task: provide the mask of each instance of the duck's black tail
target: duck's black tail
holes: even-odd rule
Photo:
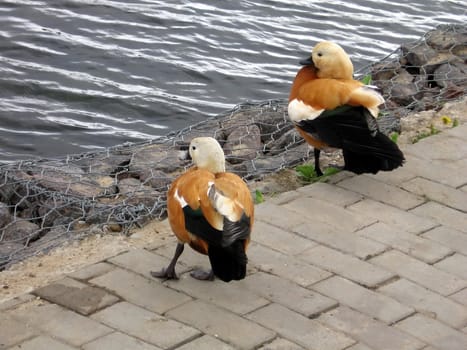
[[[247,257],[245,251],[245,244],[244,240],[233,241],[231,245],[225,247],[214,245],[210,245],[208,249],[208,254],[212,269],[216,277],[225,282],[229,282],[232,280],[242,280],[246,275]]]

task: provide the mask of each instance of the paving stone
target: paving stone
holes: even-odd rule
[[[28,324],[45,332],[54,337],[74,346],[80,346],[88,342],[111,332],[111,329],[93,320],[54,304],[46,304],[44,305],[32,305],[15,310],[13,316],[24,324]]]
[[[107,260],[111,263],[142,275],[146,277],[150,276],[150,271],[156,270],[156,271],[160,270],[168,265],[170,261],[170,259],[157,254],[155,254],[144,249],[133,249],[125,253],[119,255]],[[187,269],[182,265],[178,263],[176,271],[180,273]],[[175,251],[175,244],[173,248]]]
[[[451,299],[457,302],[466,306],[467,306],[467,288],[460,291],[449,296],[450,298]]]
[[[217,350],[235,350],[235,348],[228,344],[223,342],[217,338],[207,335],[203,335],[205,336],[200,337],[182,346],[177,348],[177,350],[210,350],[208,349]]]
[[[395,273],[442,295],[449,295],[467,286],[467,282],[455,276],[438,269],[400,252],[395,250],[392,250],[370,260],[373,263]]]
[[[192,299],[188,296],[162,285],[159,281],[145,278],[137,274],[121,269],[115,269],[102,276],[92,279],[89,283],[105,288],[126,300],[147,309],[161,314],[174,307],[175,307]]]
[[[195,300],[180,306],[168,312],[167,316],[175,319],[186,324],[192,325],[203,332],[219,339],[241,349],[253,349],[271,340],[275,337],[275,333],[259,325],[226,310],[200,300]]]
[[[198,336],[200,332],[193,328],[176,321],[158,315],[135,305],[125,302],[120,302],[93,315],[92,318],[109,326],[121,332],[162,348],[172,348],[182,344]]]
[[[199,253],[195,251],[186,244],[182,255],[180,257],[177,262],[176,269],[178,275],[180,276],[185,273],[194,269],[202,269],[207,271],[211,269],[211,267],[208,256]],[[154,251],[157,254],[166,257],[169,262],[173,258],[177,243],[174,240],[174,242],[160,247]],[[160,266],[155,266],[150,270],[155,270],[157,271],[167,266],[167,264]]]
[[[85,267],[69,275],[69,277],[80,280],[87,280],[101,275],[108,272],[114,268],[115,268],[115,266],[111,264],[105,262],[102,262],[94,264]]]
[[[405,152],[416,155],[418,157],[429,160],[459,160],[464,158],[467,153],[467,143],[462,139],[454,137],[450,137],[447,143],[447,137],[441,133],[425,138],[414,144]]]
[[[324,200],[321,200],[309,197],[301,197],[282,206],[288,209],[296,212],[300,214],[309,221],[312,218],[313,223],[321,222],[327,225],[331,225],[340,231],[348,232],[352,232],[369,225],[376,221],[368,216],[353,212],[336,205],[328,203]],[[338,222],[335,218],[339,218]],[[286,217],[284,214],[282,217]]]
[[[408,213],[412,213],[421,217],[425,220],[434,221],[445,226],[453,228],[462,232],[467,233],[467,215],[460,211],[456,210],[435,202],[430,201],[416,208],[413,209]],[[425,230],[420,230],[419,232],[427,231]]]
[[[421,341],[412,336],[363,314],[353,310],[344,306],[341,306],[336,309],[330,311],[320,316],[318,320],[331,327],[347,334],[362,343],[372,348],[379,350],[405,350],[420,349],[425,345]]]
[[[411,307],[406,306],[391,298],[363,287],[350,281],[338,276],[334,276],[312,286],[312,289],[317,291],[322,294],[337,300],[344,305],[389,324],[391,324],[415,312]]]
[[[299,224],[307,221],[307,217],[288,209],[283,205],[278,205],[273,203],[265,202],[255,207],[255,218],[286,230],[289,230],[293,227]]]
[[[417,314],[399,322],[396,326],[397,328],[412,335],[433,346],[441,350],[465,350],[467,343],[467,334],[461,332],[453,329],[436,320],[419,314]]]
[[[28,323],[18,321],[8,314],[3,311],[0,315],[0,349],[5,349],[13,345],[39,334],[38,330],[34,328]]]
[[[452,255],[435,264],[434,266],[440,269],[450,273],[458,276],[467,281],[467,256],[455,253],[457,254]]]
[[[399,280],[379,288],[378,291],[387,295],[407,305],[411,306],[421,313],[430,315],[456,328],[467,324],[467,308],[464,306],[446,297],[440,295],[405,279],[401,279]]]
[[[411,233],[416,233],[424,232],[438,225],[435,221],[416,215],[415,209],[410,212],[405,211],[395,207],[369,199],[365,199],[348,207],[347,209],[355,213],[362,213],[374,219],[392,226],[394,226]]]
[[[336,250],[321,246],[319,246],[308,250],[300,255],[301,258],[317,266],[347,278],[360,284],[362,284],[368,287],[374,287],[394,277],[395,274],[369,263],[349,255],[344,254]]]
[[[161,348],[149,344],[138,339],[119,332],[115,332],[97,339],[81,347],[84,350],[103,350],[107,349],[116,350],[160,350]]]
[[[41,335],[34,338],[26,341],[14,347],[10,348],[10,350],[72,350],[77,348],[70,346],[48,336]],[[0,347],[1,349],[1,344]]]
[[[259,220],[256,220],[253,229],[252,236],[252,240],[270,248],[277,250],[285,254],[288,254],[293,256],[307,249],[317,245],[317,244],[309,240],[287,231]]]
[[[293,256],[289,256],[274,250],[270,249],[259,244],[253,243],[250,248],[249,261],[260,270],[269,273],[285,278],[305,287],[309,285],[331,276],[330,273],[319,268],[311,265]]]
[[[270,204],[281,205],[289,202],[301,196],[303,194],[295,190],[279,193],[271,198],[268,199],[267,203]],[[259,204],[261,205],[256,205],[259,206],[264,204]]]
[[[339,186],[349,190],[354,191],[380,202],[388,204],[401,209],[406,210],[422,204],[425,200],[423,197],[409,192],[392,185],[387,184],[368,176],[363,175],[351,178],[338,183]]]
[[[90,286],[70,278],[64,278],[64,279],[57,281],[36,290],[33,293],[41,298],[60,305],[84,315],[89,315],[97,310],[113,304],[120,300],[116,297],[106,292],[105,290]]]
[[[407,160],[403,168],[407,174],[414,174],[422,175],[425,178],[456,188],[465,183],[465,177],[464,175],[467,170],[467,165],[460,164],[460,161],[450,160],[428,160],[407,154]],[[402,184],[416,176],[410,177],[407,175],[407,178],[396,184]],[[385,173],[389,176],[394,173],[393,171]]]
[[[299,234],[322,244],[357,257],[364,260],[381,253],[387,249],[386,245],[350,232],[337,231],[335,228],[329,227],[325,229],[318,227],[313,223],[304,223],[292,229]]]
[[[419,172],[415,169],[409,168],[407,164],[411,164],[411,158],[409,157],[403,167],[400,167],[394,170],[389,172],[381,171],[376,174],[366,174],[364,175],[385,183],[395,185],[399,185],[415,177]]]
[[[439,202],[455,209],[467,212],[467,201],[465,193],[452,187],[432,181],[419,177],[417,177],[403,184],[402,187],[408,191],[412,192],[430,199],[432,201]]]
[[[452,250],[433,241],[404,231],[399,228],[378,222],[363,229],[357,232],[360,235],[385,244],[404,253],[428,263],[433,263],[440,260],[453,252]]]
[[[308,349],[325,349],[329,350],[340,349],[344,349],[356,342],[344,334],[331,329],[314,320],[308,318],[298,313],[292,311],[278,304],[273,303],[248,315],[248,318],[268,328],[272,329],[282,336]]]
[[[213,282],[209,281],[200,281],[188,275],[184,275],[178,280],[174,280],[166,282],[169,287],[182,292],[196,299],[200,299],[209,302],[238,314],[244,314],[270,303],[268,300],[255,293],[250,290],[246,289],[242,281],[227,283],[221,281],[217,279]]]
[[[259,350],[305,350],[304,348],[283,338],[276,338],[276,339],[271,342],[271,343],[263,345]]]
[[[443,132],[447,138],[451,137],[451,136],[466,140],[467,140],[467,136],[466,138],[467,132],[467,124],[462,124],[464,125],[459,125],[450,129],[444,130]],[[465,108],[465,103],[464,106]]]
[[[308,289],[299,286],[288,280],[267,273],[259,272],[246,278],[241,284],[243,288],[249,289],[269,300],[285,306],[307,317],[312,317],[337,305],[336,301]]]
[[[346,349],[347,350],[374,350],[372,349],[366,345],[361,343],[358,343]],[[425,349],[426,348],[422,349],[425,350]]]
[[[22,295],[16,296],[12,298],[2,302],[0,302],[0,311],[2,311],[16,307],[21,304],[34,300],[37,297],[31,294],[24,294]]]
[[[423,237],[442,244],[450,248],[455,251],[459,252],[465,255],[467,254],[467,234],[463,233],[451,228],[444,226],[439,226],[423,234]]]
[[[361,194],[323,182],[317,182],[310,185],[299,188],[297,191],[299,194],[325,201],[340,206],[345,207],[359,201],[364,198]],[[339,187],[342,182],[343,182],[352,180],[352,178],[348,179],[338,183]]]

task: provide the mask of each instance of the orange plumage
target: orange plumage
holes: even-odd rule
[[[404,158],[397,146],[385,135],[380,132],[375,119],[379,113],[378,106],[385,101],[379,93],[353,78],[353,66],[347,54],[339,45],[329,42],[321,42],[315,46],[310,57],[300,63],[304,65],[297,74],[290,91],[288,108],[289,116],[300,134],[308,143],[314,147],[315,155],[315,166],[318,176],[322,174],[319,165],[319,158],[320,150],[324,148],[339,148],[343,150],[345,164],[344,169],[359,173],[368,172],[375,173],[380,170],[391,170],[401,165]]]
[[[254,206],[249,189],[240,177],[232,173],[225,172],[224,155],[220,146],[214,138],[194,138],[191,143],[189,151],[195,166],[179,177],[173,182],[168,192],[167,205],[169,222],[174,233],[179,241],[174,258],[167,268],[159,272],[150,272],[154,277],[177,278],[174,270],[176,262],[183,249],[185,242],[199,253],[208,255],[211,263],[212,272],[193,271],[192,276],[199,279],[212,279],[214,275],[226,282],[245,278],[247,259],[245,252],[250,241],[250,235],[254,217]]]

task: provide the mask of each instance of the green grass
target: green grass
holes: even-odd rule
[[[256,190],[255,192],[255,196],[254,200],[255,204],[259,204],[264,202],[264,197],[263,193],[259,190]]]
[[[367,74],[369,75],[365,75],[360,81],[365,85],[370,85],[372,81],[372,77],[371,74]]]
[[[399,133],[395,132],[394,132],[390,134],[390,138],[393,142],[397,144],[399,135]]]
[[[412,141],[413,144],[416,143],[422,139],[440,133],[440,129],[439,131],[433,124],[430,125],[430,129],[429,131],[420,133],[413,138]]]
[[[297,175],[302,181],[306,183],[310,183],[319,181],[323,181],[328,177],[339,172],[341,170],[333,167],[329,167],[325,169],[322,176],[318,176],[315,169],[313,165],[309,164],[302,164],[304,165],[299,165],[295,168],[297,173]]]

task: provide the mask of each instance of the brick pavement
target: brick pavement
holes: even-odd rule
[[[147,249],[133,249],[73,273],[67,277],[0,305],[0,349],[74,350],[229,349],[295,350],[302,349],[329,350],[438,349],[467,350],[467,189],[467,124],[404,147],[408,161],[404,167],[389,173],[356,176],[346,173],[337,174],[327,183],[317,183],[280,195],[257,206],[257,220],[249,253],[249,273],[245,280],[228,284],[219,281],[203,282],[192,279],[187,272],[194,266],[208,267],[208,259],[186,248],[177,267],[181,279],[177,281],[160,281],[149,277],[149,271],[165,266],[173,254],[175,239]]]

